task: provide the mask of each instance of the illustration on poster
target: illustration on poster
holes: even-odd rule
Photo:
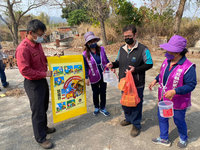
[[[82,72],[82,65],[74,65],[74,74]]]
[[[61,66],[57,67],[53,67],[53,76],[63,75],[63,67],[59,67]]]
[[[73,73],[73,66],[66,66],[65,65],[64,70],[66,74]]]
[[[82,77],[76,76],[69,78],[65,83],[65,84],[61,92],[62,92],[63,99],[68,98],[66,99],[75,98],[79,96],[83,93],[84,84],[83,79],[80,78]]]
[[[66,102],[61,102],[63,103],[57,103],[56,107],[56,111],[57,113],[62,111],[63,110],[67,109],[66,108]]]
[[[63,84],[64,84],[64,77],[58,77],[54,79],[55,85],[55,87],[60,85]]]

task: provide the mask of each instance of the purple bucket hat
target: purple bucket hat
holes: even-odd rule
[[[90,31],[90,32],[85,33],[84,37],[85,39],[85,44],[91,40],[96,39],[98,42],[100,39],[100,38],[95,36],[93,32]]]
[[[175,52],[173,53],[178,52],[176,53],[182,52],[187,45],[187,40],[181,36],[177,35],[173,35],[175,36],[172,36],[168,42],[169,43],[165,43],[160,45],[159,46],[165,50],[171,52]]]

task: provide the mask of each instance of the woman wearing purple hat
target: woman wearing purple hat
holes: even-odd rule
[[[100,38],[95,36],[93,32],[88,32],[84,34],[85,42],[85,48],[83,53],[85,65],[86,79],[86,84],[88,87],[91,82],[91,85],[93,93],[93,101],[95,108],[94,113],[92,114],[96,115],[100,112],[106,116],[109,116],[110,114],[106,109],[105,107],[106,103],[106,91],[107,85],[104,81],[103,83],[103,70],[105,69],[106,65],[109,61],[107,58],[104,48],[97,45],[97,43],[100,39]],[[100,105],[99,102],[99,94],[100,96]]]
[[[185,121],[185,116],[187,108],[191,106],[191,93],[194,89],[197,83],[196,78],[196,74],[195,65],[186,58],[185,54],[188,52],[186,48],[187,43],[186,39],[178,35],[174,35],[169,41],[170,42],[160,45],[162,49],[166,50],[165,59],[161,67],[159,75],[155,79],[149,86],[149,89],[152,90],[152,87],[157,83],[159,83],[158,93],[158,97],[159,101],[173,101],[174,114],[173,118],[174,122],[177,127],[180,138],[179,142],[176,144],[180,148],[186,148],[188,139],[187,132],[187,125]],[[160,112],[158,110],[158,116],[160,132],[160,137],[152,139],[153,143],[157,144],[161,144],[166,146],[170,146],[171,142],[169,141],[168,132],[169,127],[168,118],[164,118],[160,116]]]

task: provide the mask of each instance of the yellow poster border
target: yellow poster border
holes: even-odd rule
[[[87,109],[86,92],[86,87],[84,83],[84,90],[85,106],[80,108],[78,108],[68,111],[69,112],[64,112],[60,114],[56,114],[55,110],[56,104],[55,106],[54,92],[53,87],[52,87],[54,83],[53,78],[53,77],[50,78],[51,92],[52,105],[53,121],[55,123],[57,123],[68,119],[71,118],[87,113]],[[53,71],[51,65],[55,64],[64,63],[71,63],[73,64],[75,62],[82,62],[84,78],[85,81],[85,69],[83,57],[82,55],[65,55],[67,56],[62,56],[58,57],[58,56],[47,57],[49,69],[51,71]],[[66,114],[67,113],[67,116]]]

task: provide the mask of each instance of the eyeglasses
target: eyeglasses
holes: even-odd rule
[[[35,34],[40,37],[45,37],[47,35],[45,33],[41,35],[37,34],[39,33],[33,32]]]
[[[122,37],[126,38],[124,39],[129,38],[133,38],[133,35],[127,35]]]

